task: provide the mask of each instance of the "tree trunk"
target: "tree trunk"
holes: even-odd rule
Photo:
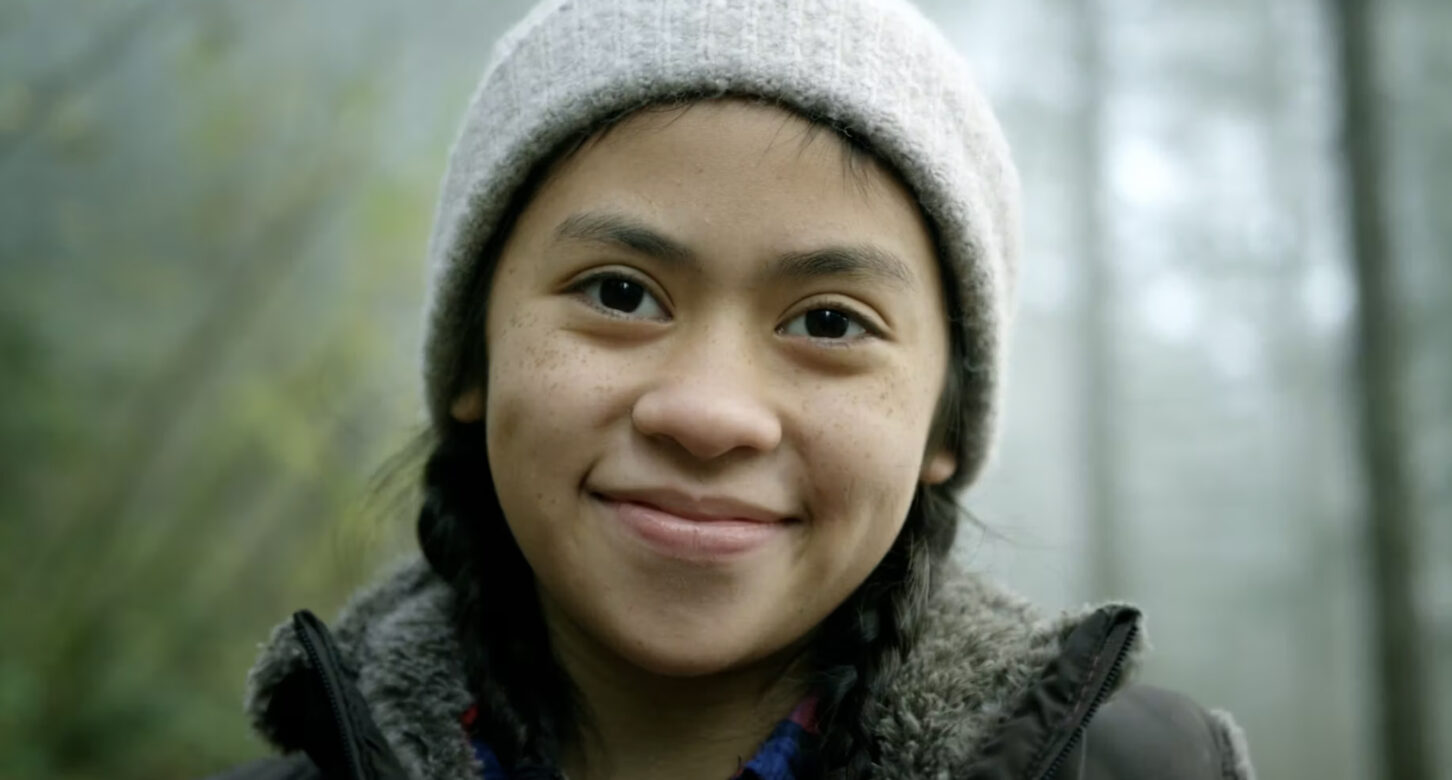
[[[1415,526],[1405,458],[1406,449],[1400,381],[1403,375],[1402,340],[1397,331],[1393,263],[1387,237],[1385,187],[1375,76],[1375,15],[1368,0],[1336,0],[1335,9],[1343,101],[1343,130],[1346,200],[1350,220],[1351,259],[1357,284],[1357,301],[1354,392],[1365,481],[1365,523],[1370,561],[1371,629],[1379,695],[1374,708],[1383,776],[1397,780],[1433,780],[1427,735],[1428,727],[1423,633],[1415,603],[1416,561]]]
[[[1088,580],[1089,594],[1096,598],[1126,597],[1117,551],[1119,541],[1116,466],[1118,459],[1111,380],[1114,375],[1109,298],[1113,292],[1106,260],[1104,232],[1104,162],[1103,103],[1104,87],[1101,6],[1096,0],[1080,0],[1076,4],[1076,64],[1079,71],[1077,112],[1073,122],[1074,137],[1072,202],[1077,208],[1076,232],[1080,253],[1080,309],[1077,316],[1081,382],[1081,460],[1089,567]]]

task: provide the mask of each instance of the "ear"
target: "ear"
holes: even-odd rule
[[[927,485],[938,485],[952,477],[957,468],[957,460],[955,455],[951,450],[944,449],[930,454],[924,461],[921,476],[921,482]]]
[[[483,418],[485,406],[483,394],[480,388],[474,387],[465,391],[455,398],[450,408],[450,415],[457,421],[461,423],[472,423],[479,422]]]

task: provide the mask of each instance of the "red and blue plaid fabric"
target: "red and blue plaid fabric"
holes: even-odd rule
[[[816,698],[808,698],[798,705],[787,718],[779,722],[751,759],[730,780],[796,780],[799,774],[806,775],[803,765],[814,750],[818,735],[815,713]],[[509,769],[503,766],[488,745],[475,735],[473,727],[478,713],[474,705],[460,719],[470,737],[473,750],[483,767],[482,780],[514,780]]]

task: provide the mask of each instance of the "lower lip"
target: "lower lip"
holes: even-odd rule
[[[787,531],[788,522],[758,522],[746,520],[696,520],[682,517],[649,505],[601,498],[604,504],[628,531],[661,554],[686,560],[709,561],[735,557],[762,548]]]

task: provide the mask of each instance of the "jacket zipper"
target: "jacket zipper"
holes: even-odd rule
[[[342,701],[330,675],[324,667],[323,655],[313,637],[313,633],[316,629],[312,623],[318,621],[310,612],[303,610],[294,614],[293,618],[295,631],[307,655],[313,670],[325,691],[336,727],[341,738],[342,746],[350,777],[360,780],[366,780],[366,776],[363,772],[361,759],[352,738],[351,730],[344,715]]]
[[[1082,738],[1089,722],[1108,696],[1114,689],[1138,631],[1137,612],[1127,611],[1120,615],[1106,637],[1101,653],[1113,652],[1113,660],[1091,683],[1094,693],[1068,738],[1045,769],[1035,776],[1038,780],[1052,780]]]

